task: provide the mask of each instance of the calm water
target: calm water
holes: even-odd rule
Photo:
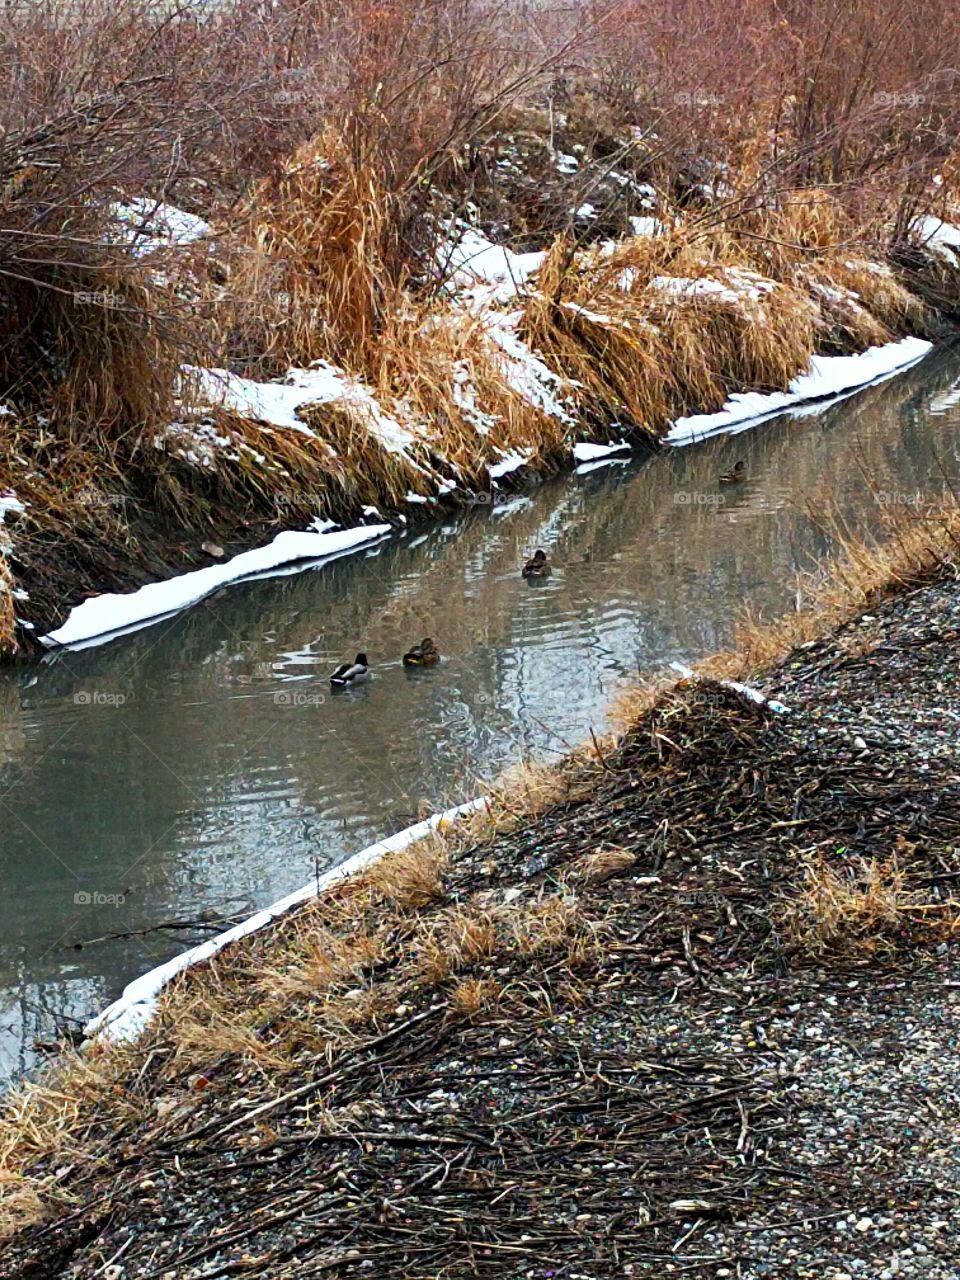
[[[33,1039],[98,1010],[131,978],[205,936],[201,922],[240,917],[307,881],[315,873],[430,809],[465,798],[517,757],[558,754],[603,723],[605,703],[625,679],[676,658],[693,659],[729,642],[737,616],[747,605],[770,617],[795,604],[795,574],[830,549],[809,504],[837,506],[856,529],[877,526],[879,506],[866,477],[872,476],[881,501],[907,505],[960,476],[960,355],[944,352],[901,376],[815,414],[775,419],[748,432],[637,462],[599,467],[323,567],[235,587],[177,618],[101,647],[55,656],[38,667],[0,674],[0,1074],[18,1073],[31,1065]],[[367,687],[331,697],[326,675],[362,647],[376,669]],[[433,635],[446,660],[436,669],[407,673],[399,655],[425,634]],[[517,566],[538,544],[548,548],[557,567],[545,585],[522,582]],[[736,489],[720,489],[716,477],[743,457],[749,478]]]

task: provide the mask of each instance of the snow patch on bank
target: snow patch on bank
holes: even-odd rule
[[[924,215],[913,224],[915,230],[918,234],[921,244],[952,267],[956,267],[960,261],[960,227],[944,221],[934,215]]]
[[[488,303],[495,301],[506,302],[515,296],[530,276],[539,271],[546,255],[545,250],[517,254],[507,246],[492,242],[476,229],[462,223],[450,229],[450,239],[439,255],[438,267],[448,278],[454,289],[476,294],[476,300]]]
[[[391,452],[403,452],[416,441],[414,435],[381,407],[372,391],[361,382],[326,362],[318,361],[312,368],[290,368],[283,382],[260,383],[225,370],[185,367],[183,372],[196,382],[201,400],[210,405],[219,405],[246,417],[279,427],[294,430],[313,438],[315,434],[299,415],[298,410],[306,405],[339,403],[359,414],[370,432]]]
[[[501,461],[488,467],[488,475],[495,480],[521,468],[528,463],[532,455],[532,451],[516,451],[504,455]]]
[[[790,708],[778,700],[769,698],[758,689],[730,679],[720,679],[720,684],[744,696],[750,701],[758,705],[767,707],[778,714],[790,714]],[[697,678],[694,670],[685,664],[673,660],[669,665],[671,669],[679,673],[683,678],[688,680]]]
[[[242,553],[225,562],[183,574],[166,581],[149,584],[131,593],[121,594],[109,593],[89,599],[72,609],[64,624],[40,639],[48,647],[77,645],[96,638],[105,639],[120,631],[127,631],[171,615],[197,603],[221,587],[289,563],[322,559],[343,554],[359,546],[390,534],[390,526],[383,523],[331,532],[326,524],[305,532],[287,531],[277,535],[269,545]]]
[[[523,317],[521,310],[508,313],[490,311],[484,318],[484,334],[497,349],[496,355],[501,371],[511,388],[536,409],[571,426],[575,423],[564,399],[564,392],[570,384],[546,364],[518,335],[518,327]]]
[[[611,454],[630,449],[630,445],[624,442],[617,443],[613,442],[605,445],[580,442],[573,446],[573,455],[576,461],[584,463],[607,457]]]
[[[202,219],[165,202],[140,197],[112,204],[110,212],[114,222],[111,239],[130,245],[134,255],[140,257],[161,249],[180,247],[213,235],[212,227]]]
[[[0,495],[0,526],[4,523],[6,515],[12,513],[20,514],[24,512],[25,508],[24,504],[16,497],[15,493],[9,491]]]
[[[790,409],[801,402],[831,398],[857,387],[861,387],[917,362],[931,351],[932,343],[915,337],[906,338],[849,356],[812,356],[809,371],[795,377],[786,392],[762,393],[751,392],[733,395],[718,413],[694,415],[676,420],[664,439],[666,443],[680,446],[695,442],[720,432],[731,431]]]
[[[171,980],[186,969],[213,957],[230,944],[263,928],[293,908],[315,897],[330,885],[355,874],[389,854],[406,848],[434,831],[452,823],[460,816],[484,807],[485,799],[479,798],[447,810],[366,848],[294,892],[221,934],[186,951],[129,983],[119,998],[85,1025],[84,1034],[88,1037],[101,1035],[113,1040],[131,1040],[136,1038],[155,1014],[158,995]]]

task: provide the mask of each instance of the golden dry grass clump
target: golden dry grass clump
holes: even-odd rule
[[[246,201],[233,247],[229,282],[225,289],[210,290],[215,331],[238,353],[256,361],[263,370],[283,371],[288,365],[327,359],[358,373],[369,366],[371,349],[387,315],[401,309],[405,268],[398,238],[401,214],[373,152],[356,156],[338,130],[328,128],[294,152],[276,177],[261,181]]]
[[[867,954],[894,947],[904,934],[920,932],[952,937],[960,924],[960,904],[953,902],[927,902],[922,891],[911,888],[909,876],[898,855],[908,850],[901,836],[899,850],[885,859],[846,858],[841,848],[832,857],[820,851],[808,856],[803,862],[801,883],[797,891],[784,898],[780,906],[778,924],[788,945],[816,956],[831,953],[857,952]]]
[[[705,226],[691,218],[664,221],[662,234],[631,238],[610,249],[578,251],[570,240],[558,239],[546,257],[535,287],[524,300],[524,332],[529,344],[578,385],[578,407],[587,420],[624,422],[657,438],[677,415],[717,410],[733,390],[784,390],[819,349],[853,350],[889,340],[894,333],[925,328],[926,310],[885,265],[863,256],[861,241],[836,203],[826,197],[784,211],[766,212]]]
[[[2,544],[0,544],[0,657],[16,652],[17,644],[15,633],[15,612],[13,591],[14,591],[13,577],[6,558]]]

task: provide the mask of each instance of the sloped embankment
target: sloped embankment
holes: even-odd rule
[[[951,568],[888,597],[792,655],[762,680],[791,710],[779,715],[714,681],[691,680],[660,696],[616,746],[572,760],[563,774],[525,781],[542,812],[499,809],[494,823],[397,856],[178,981],[146,1039],[78,1066],[92,1090],[67,1122],[70,1075],[55,1100],[22,1112],[21,1156],[30,1152],[48,1220],[21,1232],[5,1254],[9,1276],[88,1276],[115,1264],[124,1277],[645,1275],[890,1274],[950,1275],[960,1235],[954,1145],[944,1141],[960,1113],[960,1075],[951,1052],[960,974],[950,943],[957,921],[960,779],[952,727],[960,718],[960,689],[950,674],[960,625],[960,597]],[[62,1129],[29,1129],[44,1109],[61,1109]],[[10,1208],[29,1206],[29,1185],[12,1176]]]
[[[352,174],[331,161],[327,138],[292,155],[278,180],[250,193],[237,226],[220,233],[200,219],[145,201],[130,269],[154,308],[172,308],[179,317],[178,346],[164,348],[165,394],[133,424],[84,425],[82,395],[55,416],[13,402],[0,417],[0,496],[18,504],[0,547],[0,649],[29,648],[84,598],[172,577],[269,542],[277,531],[388,521],[397,527],[494,491],[528,483],[607,447],[655,447],[679,418],[720,411],[729,397],[804,386],[813,355],[846,355],[937,330],[940,318],[824,192],[810,191],[802,207],[743,212],[731,221],[673,207],[628,169],[612,171],[626,209],[633,197],[654,209],[621,240],[593,240],[585,227],[520,253],[459,218],[437,219],[428,282],[388,288],[340,223]],[[126,387],[132,372],[122,358],[129,327],[144,317],[122,293],[110,293],[89,331],[108,345],[98,367]],[[829,377],[812,394],[835,391]]]

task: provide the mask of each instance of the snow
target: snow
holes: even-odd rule
[[[562,398],[565,381],[556,373],[519,338],[517,330],[523,318],[522,310],[508,313],[490,312],[484,317],[483,330],[486,337],[499,349],[497,356],[500,369],[511,388],[536,409],[569,425],[575,423]]]
[[[132,1040],[144,1029],[156,1011],[157,998],[162,990],[173,978],[186,969],[213,957],[230,944],[263,928],[293,908],[313,898],[329,886],[362,870],[390,853],[400,851],[465,814],[483,807],[486,801],[479,798],[454,807],[410,827],[357,853],[338,866],[327,871],[302,887],[221,934],[186,951],[129,983],[119,998],[85,1025],[84,1034],[88,1037],[103,1035],[112,1040]]]
[[[942,220],[932,215],[924,215],[914,222],[913,227],[918,233],[922,244],[953,267],[957,266],[960,259],[960,227]]]
[[[488,473],[491,479],[499,478],[516,470],[525,465],[532,455],[532,451],[516,451],[509,454],[505,454],[501,462],[488,466]]]
[[[634,237],[642,237],[659,236],[665,234],[667,230],[667,225],[663,220],[650,216],[631,216],[629,219]]]
[[[188,423],[177,422],[169,424],[154,437],[153,444],[158,450],[167,451],[183,459],[199,469],[215,470],[220,457],[235,460],[239,458],[238,447],[240,442],[221,434],[212,423]],[[261,462],[263,457],[247,447]]]
[[[485,436],[498,424],[498,418],[481,410],[477,402],[476,388],[470,379],[470,372],[464,361],[460,361],[454,367],[452,393],[454,402],[460,410],[465,421],[480,435]]]
[[[594,205],[586,201],[574,211],[574,216],[584,220],[591,220],[597,218],[597,211]]]
[[[611,442],[606,445],[594,444],[586,442],[580,442],[574,445],[573,456],[577,462],[589,462],[606,457],[611,454],[630,449],[630,445],[624,442]]]
[[[290,368],[283,382],[260,383],[221,369],[208,369],[185,366],[184,373],[197,381],[200,397],[208,403],[221,405],[242,415],[276,426],[294,430],[315,438],[315,434],[298,415],[297,410],[307,404],[342,403],[360,414],[369,430],[388,451],[400,453],[415,442],[415,437],[394,418],[382,409],[373,393],[361,382],[326,362],[319,361],[309,368]]]
[[[12,590],[14,598],[21,601],[29,598],[26,594],[13,589],[10,581],[9,574],[4,565],[4,558],[12,552],[12,540],[9,533],[4,526],[6,516],[10,514],[19,514],[25,511],[25,505],[17,498],[13,492],[8,490],[4,493],[0,493],[0,591],[5,593]]]
[[[461,288],[479,285],[496,286],[496,301],[507,301],[518,292],[520,286],[541,267],[546,255],[545,250],[518,254],[506,246],[495,244],[475,229],[467,226],[459,226],[455,238],[441,254],[441,267],[452,273],[453,284]]]
[[[9,491],[0,495],[0,525],[2,525],[7,514],[14,513],[18,514],[24,512],[25,508],[24,504],[18,500],[13,492]]]
[[[383,524],[365,526],[332,532],[323,527],[303,532],[287,531],[278,535],[266,546],[241,553],[227,561],[183,574],[166,581],[152,583],[128,594],[107,593],[87,600],[73,608],[63,626],[40,638],[47,647],[76,645],[97,638],[104,638],[168,616],[198,602],[223,586],[285,564],[339,555],[389,534],[391,526]]]
[[[182,246],[213,235],[211,227],[200,218],[164,202],[141,198],[136,198],[111,205],[111,213],[117,225],[117,240],[130,244],[136,256],[142,256],[159,249]]]
[[[734,394],[718,413],[696,415],[676,420],[665,438],[668,444],[684,445],[723,431],[733,430],[745,424],[786,411],[801,402],[837,396],[855,387],[860,387],[917,362],[931,351],[932,343],[915,337],[906,338],[849,356],[813,356],[808,371],[795,378],[786,392],[762,393],[753,392]]]
[[[581,304],[570,301],[560,302],[562,308],[590,322],[602,327],[613,327],[618,323],[612,317],[592,311]]]
[[[790,714],[790,708],[777,700],[769,698],[758,689],[733,680],[721,679],[719,683],[745,696],[751,701],[761,706],[766,706],[776,713],[781,714]],[[672,669],[676,671],[685,679],[691,679],[696,678],[696,673],[687,665],[673,660],[669,665]]]
[[[650,288],[682,298],[704,298],[738,305],[745,299],[756,301],[776,288],[776,283],[754,273],[729,267],[725,273],[725,281],[710,277],[689,278],[685,277],[657,276],[651,282]]]

